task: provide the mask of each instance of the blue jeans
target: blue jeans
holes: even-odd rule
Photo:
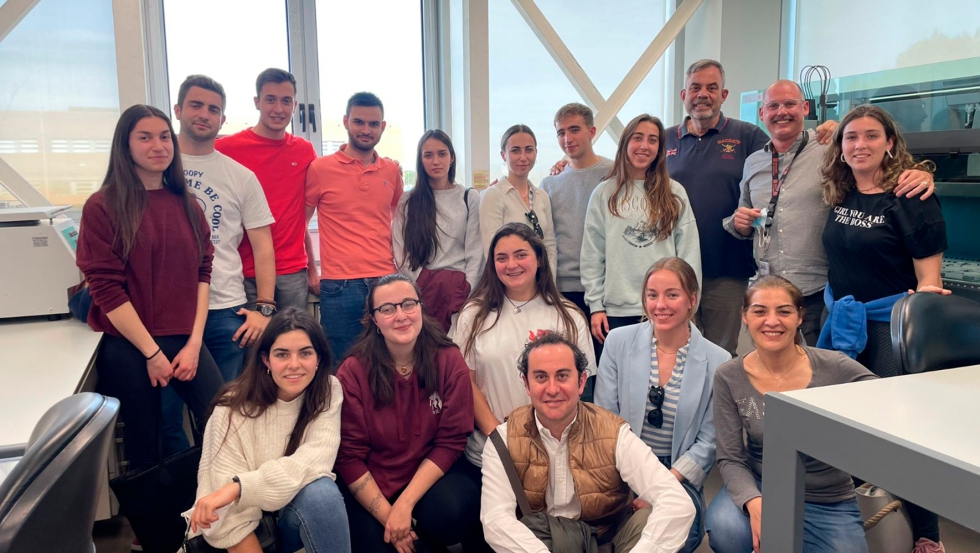
[[[243,365],[246,349],[232,339],[235,333],[245,321],[246,317],[236,313],[246,305],[245,304],[223,309],[209,310],[204,331],[203,341],[214,359],[225,382],[230,382],[239,376],[243,369]]]
[[[307,553],[321,553],[326,552],[351,553],[351,542],[347,515],[343,498],[334,480],[324,477],[305,486],[293,499],[290,503],[279,512],[278,523],[280,550],[286,553],[296,552],[303,547]]]
[[[869,553],[860,515],[855,498],[841,502],[828,504],[806,502],[804,508],[804,553]],[[722,487],[707,509],[706,524],[711,549],[716,553],[749,553],[753,550],[750,517],[737,507],[726,488]]]
[[[344,359],[363,328],[361,321],[366,311],[366,300],[370,287],[378,278],[363,278],[346,280],[320,280],[320,312],[321,324],[330,345],[334,365],[339,365]]]
[[[236,315],[237,311],[245,306],[244,304],[230,308],[209,310],[204,333],[204,344],[214,360],[225,383],[235,379],[242,372],[245,350],[232,340],[233,335],[245,320],[244,316]],[[164,458],[183,451],[190,447],[183,425],[183,402],[170,386],[161,389],[162,413],[162,440],[161,453]]]

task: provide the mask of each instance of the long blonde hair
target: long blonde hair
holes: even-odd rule
[[[823,199],[826,204],[832,206],[840,205],[857,185],[850,165],[841,160],[843,152],[842,145],[843,137],[846,127],[855,120],[865,117],[870,117],[876,120],[883,126],[886,138],[894,140],[891,155],[885,155],[880,166],[881,175],[880,186],[884,192],[891,192],[897,184],[901,174],[908,169],[917,169],[930,172],[935,171],[935,165],[930,161],[916,162],[907,150],[906,142],[898,130],[895,122],[889,113],[876,105],[864,104],[856,107],[846,114],[834,132],[833,139],[825,153],[821,171],[822,181]]]
[[[633,180],[632,169],[627,153],[627,147],[632,136],[640,123],[647,122],[653,123],[657,127],[659,134],[657,154],[651,166],[647,168],[643,186],[647,204],[647,218],[651,230],[656,228],[656,238],[661,241],[666,239],[672,234],[680,214],[684,208],[684,202],[673,193],[671,187],[671,180],[668,174],[665,161],[666,153],[666,141],[664,125],[659,118],[646,114],[641,114],[629,122],[620,138],[616,156],[611,173],[605,178],[614,181],[615,189],[609,198],[607,205],[612,215],[621,217],[619,209],[620,195],[625,196]]]

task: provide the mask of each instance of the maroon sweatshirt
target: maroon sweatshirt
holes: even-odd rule
[[[148,206],[142,217],[135,242],[127,260],[122,259],[122,246],[115,241],[116,226],[102,190],[92,195],[84,205],[75,262],[88,281],[93,302],[88,317],[88,324],[95,330],[122,337],[105,315],[128,301],[132,303],[143,324],[152,336],[188,335],[192,332],[197,306],[197,289],[200,282],[209,283],[213,253],[209,229],[202,211],[197,209],[201,238],[200,245],[195,240],[193,230],[187,219],[182,198],[166,190],[148,190]]]
[[[464,450],[468,433],[472,432],[474,423],[473,400],[468,367],[457,347],[445,347],[437,353],[438,373],[437,391],[428,397],[418,385],[417,373],[413,371],[409,378],[395,377],[395,402],[385,407],[376,407],[368,382],[368,370],[359,358],[350,357],[340,366],[337,376],[343,387],[344,397],[341,419],[341,439],[335,470],[350,485],[369,471],[387,499],[409,484],[424,459],[429,459],[444,472],[448,471]]]

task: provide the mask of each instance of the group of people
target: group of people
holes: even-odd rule
[[[210,544],[236,552],[261,551],[254,532],[264,512],[277,512],[280,540],[285,551],[437,551],[461,542],[465,551],[546,551],[556,543],[612,543],[616,551],[694,551],[707,533],[715,552],[760,550],[764,394],[895,375],[886,317],[897,298],[912,292],[944,293],[940,272],[946,232],[929,165],[914,162],[890,115],[875,106],[860,106],[835,123],[804,131],[809,106],[798,84],[779,80],[765,91],[760,116],[769,132],[722,115],[726,78],[719,62],[701,59],[689,68],[681,95],[688,117],[674,128],[645,113],[626,124],[613,161],[595,154],[593,112],[582,104],[567,104],[554,117],[557,139],[567,158],[538,187],[527,178],[536,161],[536,136],[525,124],[508,128],[500,142],[507,175],[481,194],[457,182],[455,148],[444,131],[428,130],[418,143],[416,186],[404,193],[400,166],[374,151],[385,128],[383,104],[371,92],[352,95],[343,118],[349,141],[332,155],[317,158],[311,143],[286,132],[296,105],[296,80],[284,70],[268,69],[256,81],[257,126],[218,140],[226,100],[220,83],[198,74],[183,81],[174,110],[179,134],[162,111],[134,105],[119,117],[104,185],[84,206],[77,258],[94,300],[87,322],[105,335],[96,360],[100,390],[120,399],[130,468],[148,467],[185,445],[181,399],[195,416],[195,435],[203,444],[197,504],[185,515]],[[807,463],[805,551],[867,551],[850,476],[812,459]],[[917,551],[941,551],[936,516],[912,505]],[[717,459],[725,487],[707,506],[702,486]],[[743,324],[756,347],[733,360]],[[554,517],[541,524],[517,515],[519,506]],[[320,294],[320,322],[307,313],[308,292]],[[319,270],[307,226],[318,216]],[[581,401],[590,374],[595,374],[594,403]],[[568,527],[569,519],[584,522],[595,532]]]

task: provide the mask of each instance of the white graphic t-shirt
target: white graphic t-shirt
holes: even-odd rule
[[[242,262],[238,249],[246,229],[252,229],[272,224],[274,220],[260,184],[253,172],[220,152],[215,151],[204,156],[181,155],[186,181],[204,212],[211,231],[211,240],[215,250],[212,268],[209,303],[209,310],[222,309],[244,304],[246,300]]]

